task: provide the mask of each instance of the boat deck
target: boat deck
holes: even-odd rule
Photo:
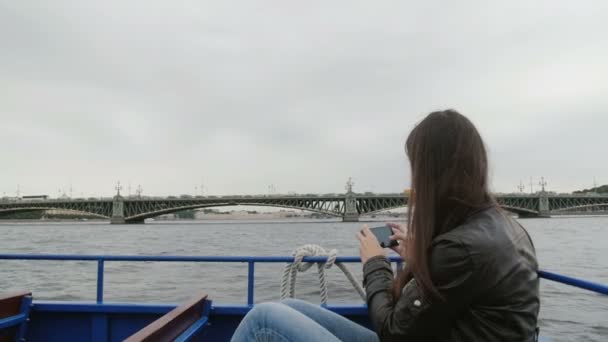
[[[213,303],[213,293],[210,293],[211,306],[209,324],[204,328],[200,337],[206,341],[228,341],[241,319],[254,305],[255,264],[260,263],[288,263],[293,261],[294,257],[270,256],[125,256],[109,255],[44,255],[22,254],[0,254],[0,260],[71,260],[97,262],[97,283],[96,300],[91,302],[59,301],[36,300],[35,288],[33,292],[34,299],[31,309],[30,319],[27,329],[27,341],[87,341],[96,342],[121,341],[173,309],[177,305],[157,304],[113,303],[104,301],[104,263],[117,261],[128,262],[192,262],[241,263],[247,266],[248,276],[247,297],[243,304]],[[608,296],[608,286],[543,271],[538,274],[543,278],[603,294]],[[366,305],[332,305],[327,308],[369,328]],[[358,257],[337,257],[336,262],[356,263],[361,261]],[[323,263],[328,259],[324,257],[307,257],[303,261],[319,263]],[[391,262],[401,264],[402,260],[397,257],[392,257]],[[191,289],[195,291],[206,290],[203,283],[201,289]]]

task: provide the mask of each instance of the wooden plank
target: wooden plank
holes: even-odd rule
[[[22,291],[22,292],[6,295],[0,297],[0,319],[9,317],[14,316],[20,313],[21,304],[24,296],[30,295],[31,297],[31,292],[27,291]],[[15,326],[0,332],[0,342],[12,342],[19,326]]]
[[[31,292],[27,291],[23,291],[18,293],[7,295],[0,297],[0,318],[5,318],[16,315],[20,312],[21,301],[24,296],[31,295]]]
[[[201,293],[158,319],[125,340],[125,342],[144,342],[171,341],[189,328],[193,324],[202,317],[203,311],[203,306],[207,298],[207,294]]]

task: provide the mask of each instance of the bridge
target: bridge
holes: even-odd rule
[[[403,194],[360,194],[352,192],[352,185],[348,185],[346,194],[324,195],[268,195],[246,196],[225,196],[221,197],[211,196],[148,198],[122,197],[119,192],[114,198],[98,199],[58,199],[26,200],[12,200],[0,202],[0,216],[16,212],[61,209],[84,213],[111,220],[112,224],[141,223],[146,219],[165,214],[192,209],[240,205],[247,206],[262,206],[288,208],[305,210],[342,218],[345,221],[358,221],[360,216],[373,214],[377,212],[408,206],[408,197]],[[591,210],[599,210],[608,211],[608,195],[600,196],[572,195],[551,195],[545,192],[532,195],[521,194],[513,195],[495,195],[496,200],[501,207],[522,217],[548,217],[559,214],[587,212]]]

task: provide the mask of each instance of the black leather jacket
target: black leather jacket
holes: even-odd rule
[[[426,300],[414,279],[405,286],[398,301],[394,305],[391,291],[393,271],[387,259],[383,256],[371,258],[364,264],[364,281],[370,318],[381,341],[534,341],[539,307],[539,279],[537,273],[538,266],[533,245],[526,231],[514,220],[509,219],[497,208],[492,207],[477,213],[470,217],[465,224],[437,237],[433,241],[430,261],[431,275],[433,282],[445,300]]]

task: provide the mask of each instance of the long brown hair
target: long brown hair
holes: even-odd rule
[[[407,266],[394,281],[394,300],[398,299],[405,284],[414,277],[425,296],[430,299],[443,299],[432,282],[429,262],[431,242],[434,238],[462,224],[475,211],[494,204],[488,190],[488,163],[486,151],[481,137],[474,125],[464,116],[454,110],[446,110],[431,113],[414,128],[407,139],[405,147],[411,168],[411,189],[409,203],[405,262]]]

